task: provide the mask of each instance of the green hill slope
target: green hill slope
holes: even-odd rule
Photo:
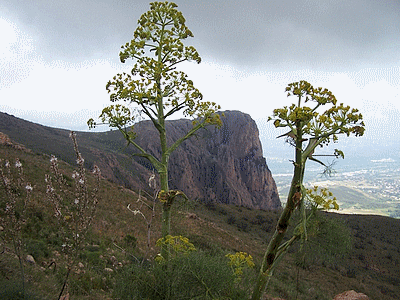
[[[397,299],[400,292],[400,242],[397,235],[400,230],[400,220],[378,216],[329,214],[320,214],[316,222],[318,230],[312,235],[303,255],[295,254],[295,247],[279,266],[271,283],[270,295],[288,299],[331,299],[337,294],[350,289],[365,293],[372,299]],[[114,294],[126,269],[146,257],[152,260],[159,250],[155,243],[160,236],[160,206],[156,204],[150,229],[141,214],[135,215],[126,208],[139,209],[138,194],[121,186],[102,179],[99,194],[99,202],[95,218],[79,257],[80,266],[75,266],[70,276],[68,289],[72,299],[117,299]],[[274,227],[279,211],[254,210],[242,207],[211,203],[180,203],[175,209],[173,223],[173,234],[187,236],[200,252],[224,260],[225,253],[243,251],[252,255],[257,266],[261,260],[268,238]],[[10,146],[0,144],[0,159],[12,162],[19,158],[24,168],[25,175],[34,188],[28,211],[28,218],[23,232],[24,254],[31,254],[37,262],[33,265],[24,262],[27,281],[32,291],[41,299],[54,299],[59,292],[65,272],[65,261],[57,223],[50,204],[46,199],[45,173],[49,173],[49,155],[18,150]],[[12,253],[11,244],[3,242],[0,257],[0,290],[7,291],[17,286],[19,279],[18,261]],[[60,161],[60,168],[68,182],[72,182],[73,166]],[[1,208],[4,213],[6,197],[2,189],[0,193]],[[149,221],[153,212],[142,206],[141,210]],[[65,149],[66,155],[73,155],[72,145]],[[146,248],[148,233],[150,233],[150,249]],[[54,261],[58,268],[53,272],[54,265],[48,267]],[[151,196],[145,202],[151,206]]]

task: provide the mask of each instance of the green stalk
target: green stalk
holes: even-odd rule
[[[304,174],[304,168],[305,162],[302,158],[302,145],[303,141],[302,134],[302,125],[299,120],[296,124],[297,135],[296,140],[296,157],[294,165],[294,174],[288,196],[286,205],[279,219],[274,233],[269,243],[263,259],[259,274],[253,291],[252,300],[260,300],[269,282],[278,259],[283,253],[279,252],[283,239],[287,231],[292,214],[302,199],[301,190]]]
[[[21,246],[22,242],[20,241],[16,241],[16,237],[14,235],[13,237],[13,241],[14,249],[17,255],[19,262],[21,274],[22,286],[23,295],[24,299],[26,299],[25,282],[25,275],[23,263],[23,260],[21,252]]]
[[[162,210],[162,226],[161,230],[162,238],[164,238],[168,235],[170,234],[171,220],[171,207],[172,203],[170,203],[169,198],[167,201],[163,203]],[[169,189],[168,184],[168,173],[166,165],[164,169],[164,170],[159,172],[160,176],[160,178],[161,190],[167,193]],[[167,261],[169,261],[169,246],[164,244],[163,243],[161,250],[161,256]]]

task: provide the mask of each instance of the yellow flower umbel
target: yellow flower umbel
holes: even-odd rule
[[[156,244],[158,247],[167,246],[170,252],[170,257],[173,253],[176,256],[180,254],[187,255],[191,252],[196,251],[196,249],[192,243],[190,243],[188,238],[181,236],[174,236],[168,235],[164,238],[161,238],[157,240]],[[159,262],[165,261],[164,260],[163,255],[159,254],[158,255],[155,260]]]
[[[245,252],[237,252],[234,254],[227,254],[226,256],[229,260],[228,264],[231,268],[235,277],[235,281],[239,282],[242,278],[243,272],[243,268],[253,268],[255,265],[252,256],[248,254]]]
[[[322,188],[316,186],[312,187],[314,188],[306,189],[307,195],[307,197],[312,207],[316,208],[318,210],[328,210],[332,209],[339,210],[339,205],[338,205],[336,197],[333,196],[333,193],[326,188],[322,187]]]

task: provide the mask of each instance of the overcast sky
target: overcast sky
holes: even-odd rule
[[[186,18],[186,24],[194,34],[194,38],[187,39],[185,43],[196,47],[202,57],[202,64],[186,64],[182,66],[207,100],[219,103],[223,110],[242,110],[257,119],[271,115],[272,109],[290,104],[292,100],[286,98],[284,91],[286,85],[292,81],[306,80],[315,86],[326,87],[334,93],[339,101],[359,108],[366,118],[383,119],[388,111],[395,112],[400,109],[399,83],[400,61],[400,2],[392,0],[331,0],[249,0],[243,1],[177,0],[178,8]],[[86,122],[88,118],[98,116],[102,108],[110,104],[105,85],[112,76],[129,68],[133,62],[120,63],[118,55],[120,46],[131,40],[139,16],[149,9],[149,2],[140,0],[34,0],[1,0],[0,5],[0,110],[40,124],[76,130],[87,130]]]

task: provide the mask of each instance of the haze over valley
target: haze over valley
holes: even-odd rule
[[[398,131],[399,123],[396,119],[397,111],[387,112],[387,118],[377,122],[372,119],[367,119],[365,136],[358,138],[348,138],[344,136],[340,137],[338,143],[329,145],[329,147],[320,149],[319,154],[332,154],[335,148],[342,150],[346,159],[335,159],[331,157],[321,157],[322,161],[328,165],[333,163],[332,168],[333,172],[328,176],[321,174],[324,170],[323,166],[311,161],[307,162],[305,180],[308,186],[316,185],[329,188],[337,198],[340,206],[339,213],[370,214],[376,214],[400,218],[400,135]],[[291,162],[294,156],[294,150],[283,138],[276,139],[282,132],[274,128],[272,124],[268,123],[263,119],[259,119],[257,123],[260,129],[260,136],[263,146],[263,151],[278,188],[281,200],[285,202],[288,191],[293,174],[293,166]]]

